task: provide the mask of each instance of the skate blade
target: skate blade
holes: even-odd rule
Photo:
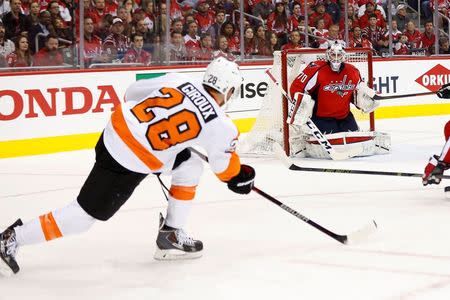
[[[10,277],[14,274],[11,268],[0,258],[0,276],[3,277]]]
[[[194,259],[198,258],[202,256],[202,251],[192,252],[187,252],[176,249],[164,250],[157,248],[154,255],[154,259],[159,260],[179,260],[190,259]]]

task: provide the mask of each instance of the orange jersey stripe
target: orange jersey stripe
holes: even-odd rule
[[[52,214],[52,212],[48,213],[39,217],[42,230],[44,234],[46,241],[47,241],[62,237],[62,234]]]
[[[169,193],[174,199],[179,200],[191,200],[195,197],[196,187],[197,186],[182,186],[172,185],[170,189]]]
[[[222,172],[215,175],[221,180],[221,181],[226,182],[237,175],[240,171],[240,160],[238,155],[234,152],[232,152],[228,167]]]
[[[122,140],[129,148],[149,169],[153,170],[157,170],[161,168],[163,164],[150,152],[141,144],[135,138],[132,134],[127,125],[122,113],[122,108],[120,104],[111,116],[111,120],[113,127],[115,131]]]

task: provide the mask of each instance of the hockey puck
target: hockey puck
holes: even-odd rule
[[[446,198],[450,199],[450,186],[448,186],[444,188],[444,190]]]

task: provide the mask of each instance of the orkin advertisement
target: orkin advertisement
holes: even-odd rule
[[[68,137],[76,135],[81,138],[76,142],[83,148],[92,146],[92,140],[83,144],[83,135],[94,133],[98,134],[105,126],[114,107],[122,101],[127,87],[136,80],[158,76],[167,72],[183,72],[194,78],[202,78],[203,68],[182,69],[162,69],[146,71],[104,71],[31,75],[11,76],[0,76],[0,158],[23,154],[18,150],[18,146],[11,146],[14,142],[19,141],[26,146],[28,141],[50,137],[56,137],[45,144],[63,143],[57,137],[64,136]],[[441,84],[450,82],[450,60],[436,59],[416,60],[374,61],[373,80],[374,88],[383,95],[418,93],[431,90],[435,91]],[[268,78],[264,72],[269,65],[243,67],[244,82],[241,88],[241,99],[231,105],[228,112],[243,133],[249,129],[260,108],[262,99],[267,89]],[[397,100],[383,101],[376,114],[377,118],[438,114],[450,114],[450,105],[433,96],[424,97],[404,98]],[[39,151],[38,146],[35,153],[48,153],[52,150]],[[72,146],[57,148],[70,150]]]

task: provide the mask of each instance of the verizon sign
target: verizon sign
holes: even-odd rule
[[[436,91],[443,85],[450,82],[450,70],[440,64],[438,64],[432,68],[428,71],[415,80],[415,81],[423,86],[429,90],[434,92]]]

